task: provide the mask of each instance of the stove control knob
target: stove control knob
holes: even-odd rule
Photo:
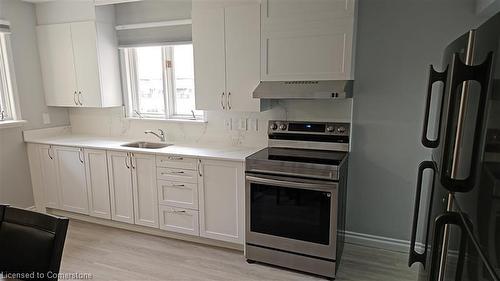
[[[342,126],[340,127],[338,127],[337,130],[338,133],[342,134],[346,132],[346,128]]]
[[[286,124],[282,124],[279,126],[280,130],[284,130],[283,131],[287,129],[287,125]]]
[[[326,128],[327,132],[332,133],[330,132],[334,132],[334,130],[335,130],[333,126],[329,126]]]
[[[273,130],[273,131],[278,129],[278,125],[275,123],[274,123],[270,125],[270,129]]]

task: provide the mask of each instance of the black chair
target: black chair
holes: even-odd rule
[[[6,205],[0,205],[0,273],[3,272],[4,276],[17,278],[23,280],[57,280],[57,273],[59,273],[60,266],[69,220],[66,218],[62,218],[21,209],[10,207]]]

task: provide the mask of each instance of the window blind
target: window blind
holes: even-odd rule
[[[118,43],[120,48],[132,47],[145,46],[164,45],[169,43],[188,42],[192,42],[192,31],[191,24],[186,24],[184,25],[165,26],[149,27],[145,27],[134,29],[129,29],[117,30]]]

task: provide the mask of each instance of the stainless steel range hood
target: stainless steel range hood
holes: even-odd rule
[[[353,94],[353,80],[326,80],[324,81],[262,81],[253,92],[253,98],[268,99],[323,99],[350,98]]]

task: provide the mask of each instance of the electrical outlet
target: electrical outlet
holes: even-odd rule
[[[245,118],[240,118],[239,120],[239,124],[238,129],[242,131],[246,131],[247,129],[247,119]]]
[[[259,132],[258,119],[254,118],[250,118],[249,120],[248,118],[249,124],[249,130],[257,132],[258,130]]]
[[[227,131],[231,131],[232,129],[232,119],[230,118],[226,119],[224,121],[224,126]]]
[[[50,117],[49,113],[43,113],[42,116],[43,124],[47,125],[51,123]]]

